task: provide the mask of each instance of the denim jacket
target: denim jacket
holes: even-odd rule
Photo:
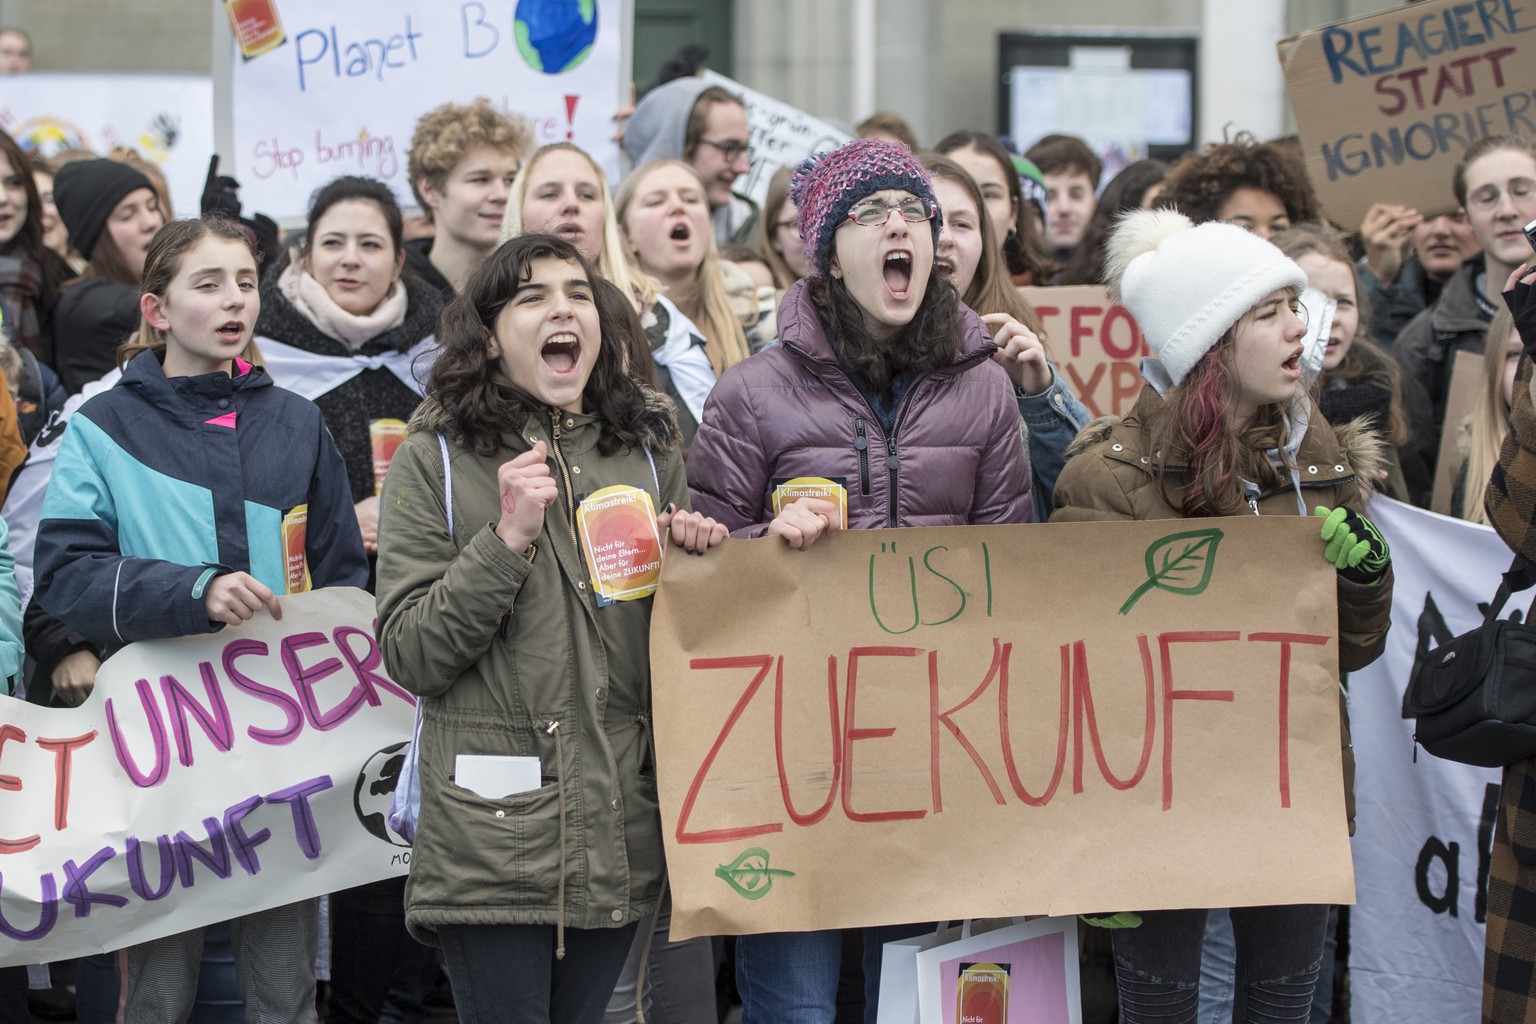
[[[1080,430],[1090,422],[1091,414],[1075,394],[1055,365],[1051,363],[1052,383],[1046,390],[1036,395],[1027,395],[1015,386],[1015,395],[1020,415],[1027,429],[1032,481],[1032,498],[1036,522],[1044,522],[1050,519],[1055,482],[1065,464],[1067,449]]]

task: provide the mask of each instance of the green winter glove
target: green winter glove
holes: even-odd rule
[[[1142,923],[1142,917],[1136,912],[1121,912],[1111,915],[1079,915],[1083,922],[1093,927],[1112,929],[1126,929],[1139,927]]]
[[[1319,537],[1325,542],[1324,558],[1335,566],[1344,578],[1359,584],[1374,585],[1383,578],[1390,561],[1390,554],[1386,542],[1374,525],[1354,510],[1344,507],[1331,509],[1320,506],[1314,509],[1314,515],[1324,518]]]

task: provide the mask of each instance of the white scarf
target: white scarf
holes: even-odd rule
[[[293,347],[270,338],[258,336],[255,341],[264,366],[276,385],[294,392],[311,401],[333,390],[365,370],[386,369],[418,395],[424,395],[426,377],[436,354],[436,339],[431,334],[406,351],[393,351],[376,355],[328,356]]]
[[[294,259],[278,278],[279,290],[295,309],[326,335],[342,343],[354,352],[373,339],[403,324],[407,310],[407,296],[402,284],[397,278],[388,292],[371,313],[363,315],[352,314],[343,309],[331,298],[322,285],[305,270],[298,259]]]

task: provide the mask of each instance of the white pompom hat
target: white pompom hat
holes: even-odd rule
[[[1271,243],[1236,225],[1216,221],[1195,225],[1185,215],[1165,209],[1132,211],[1121,219],[1108,239],[1105,276],[1112,293],[1135,318],[1155,356],[1173,384],[1177,386],[1238,320],[1273,292],[1285,288],[1305,289],[1308,280],[1303,270]]]

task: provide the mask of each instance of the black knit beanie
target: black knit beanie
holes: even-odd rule
[[[111,159],[93,159],[71,162],[60,168],[54,178],[53,195],[59,214],[69,233],[71,242],[82,257],[88,260],[113,210],[122,199],[137,189],[153,189],[152,183],[146,176],[129,165]]]

